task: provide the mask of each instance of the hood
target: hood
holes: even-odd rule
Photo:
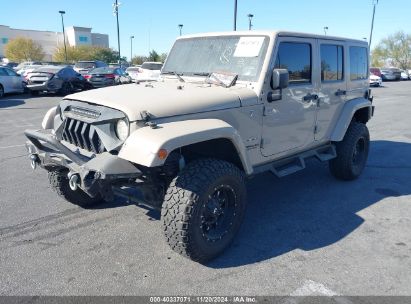
[[[69,100],[76,100],[109,107],[119,110],[126,114],[130,121],[141,120],[141,111],[147,111],[154,118],[164,117],[220,110],[238,107],[245,104],[249,105],[257,103],[258,99],[256,93],[250,89],[237,87],[225,88],[219,86],[197,83],[180,82],[173,80],[166,80],[164,81],[116,86],[90,90],[66,96],[64,99]]]

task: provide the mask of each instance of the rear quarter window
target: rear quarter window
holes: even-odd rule
[[[368,55],[367,48],[363,47],[352,46],[349,48],[350,62],[350,80],[354,81],[357,80],[363,80],[368,78]]]

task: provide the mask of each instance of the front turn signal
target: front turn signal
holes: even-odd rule
[[[168,154],[167,150],[163,149],[160,149],[157,154],[158,158],[162,160],[166,159],[168,155]]]

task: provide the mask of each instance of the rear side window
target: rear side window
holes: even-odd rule
[[[7,76],[8,75],[6,71],[4,70],[6,69],[0,68],[0,76]]]
[[[323,44],[325,45],[321,45],[321,82],[336,81],[343,80],[344,75],[343,68],[343,46]]]
[[[289,73],[289,80],[290,84],[296,84],[311,83],[312,62],[311,59],[311,45],[308,43],[286,42],[281,42],[278,51],[275,66],[274,68],[287,69]]]
[[[350,55],[350,79],[353,80],[363,80],[368,78],[368,56],[367,49],[363,47],[358,47],[352,46],[349,51]]]
[[[143,69],[152,70],[161,70],[162,66],[162,64],[152,63],[143,63],[142,66]]]

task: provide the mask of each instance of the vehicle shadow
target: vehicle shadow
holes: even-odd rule
[[[8,99],[7,97],[3,99],[0,99],[0,109],[5,108],[13,107],[18,106],[26,103],[24,102],[26,101],[19,99]]]
[[[236,267],[271,259],[296,249],[308,251],[324,247],[339,242],[365,222],[357,213],[387,197],[397,197],[411,194],[411,168],[409,164],[411,156],[411,143],[384,141],[373,141],[371,145],[370,156],[367,167],[361,177],[357,181],[345,182],[336,180],[329,174],[327,164],[315,162],[310,162],[305,170],[297,174],[280,179],[268,173],[256,177],[248,183],[248,191],[249,196],[246,216],[239,234],[229,249],[221,256],[206,265],[212,268],[221,268]]]
[[[387,141],[372,141],[367,166],[363,174],[358,180],[347,182],[337,180],[329,173],[327,164],[312,160],[307,163],[307,169],[292,175],[280,179],[269,173],[261,174],[251,179],[247,184],[248,192],[248,203],[246,215],[240,231],[233,243],[221,256],[206,265],[211,268],[221,268],[236,267],[259,262],[273,258],[297,249],[308,251],[317,249],[331,245],[343,239],[365,222],[360,216],[356,213],[388,197],[397,197],[411,194],[411,143]],[[116,208],[135,204],[124,199],[117,199],[111,202],[88,206],[87,209],[101,209]],[[160,211],[138,205],[147,210],[146,214],[150,220],[160,220]]]

